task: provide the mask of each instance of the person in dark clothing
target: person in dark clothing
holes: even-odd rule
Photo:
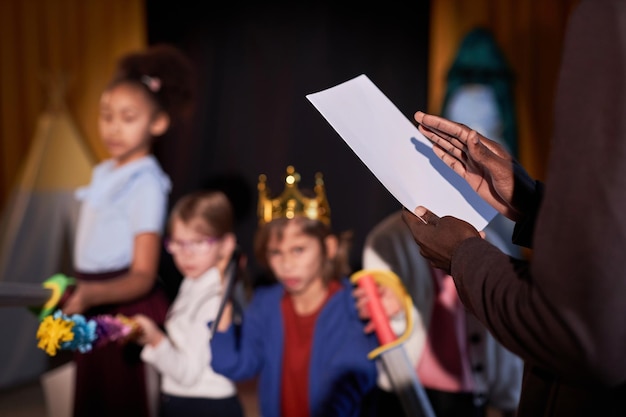
[[[520,164],[501,146],[465,126],[439,117],[418,112],[415,116],[421,132],[434,143],[434,152],[499,212],[516,222],[513,242],[534,248],[529,262],[511,258],[482,238],[482,234],[465,221],[449,216],[440,218],[423,207],[403,211],[403,217],[423,255],[435,266],[451,274],[464,306],[483,323],[503,345],[525,360],[525,374],[517,416],[626,416],[626,327],[622,323],[626,310],[626,275],[622,260],[626,239],[626,117],[626,2],[617,0],[582,0],[570,16],[555,105],[554,134],[546,183],[533,180]]]

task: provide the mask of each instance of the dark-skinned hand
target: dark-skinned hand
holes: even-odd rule
[[[529,197],[534,193],[535,182],[524,169],[508,152],[503,146],[494,141],[484,137],[478,132],[462,124],[454,122],[438,116],[418,112],[413,116],[419,124],[418,129],[423,135],[433,143],[433,151],[441,160],[463,178],[478,194],[482,198],[506,217],[514,221],[520,220],[528,209],[524,206],[533,199]]]
[[[422,206],[415,208],[415,214],[406,209],[403,210],[402,215],[403,220],[409,228],[415,241],[420,246],[420,253],[435,267],[441,269],[450,274],[452,257],[457,248],[464,240],[474,237],[479,237],[484,238],[484,233],[479,232],[470,224],[457,218],[450,216],[439,217]]]

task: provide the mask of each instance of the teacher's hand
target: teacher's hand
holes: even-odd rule
[[[441,160],[463,178],[478,194],[482,198],[504,216],[514,221],[520,220],[527,210],[525,206],[534,192],[535,182],[521,165],[507,151],[502,145],[483,136],[478,132],[462,124],[457,123],[438,116],[417,112],[414,117],[419,124],[418,129],[423,135],[433,143],[433,151]]]
[[[457,218],[450,216],[439,217],[422,206],[415,208],[415,214],[404,208],[402,215],[403,220],[409,228],[413,236],[415,241],[420,247],[420,252],[433,266],[443,270],[449,274],[451,269],[451,260],[454,253],[458,247],[464,240],[474,237],[479,237],[484,238],[484,233],[480,233],[470,224]]]

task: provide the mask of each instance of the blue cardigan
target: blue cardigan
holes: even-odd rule
[[[379,346],[375,334],[366,335],[363,331],[364,323],[358,316],[352,291],[352,284],[345,278],[341,280],[342,288],[329,299],[320,313],[315,326],[309,371],[309,404],[311,417],[357,416],[364,396],[376,386],[377,369],[374,361],[367,358],[369,352]],[[280,300],[285,293],[281,283],[267,287],[258,288],[244,313],[241,325],[231,327],[225,332],[216,332],[211,341],[212,360],[211,365],[215,371],[235,381],[250,379],[259,375],[259,403],[263,417],[280,417],[281,379],[284,331]]]

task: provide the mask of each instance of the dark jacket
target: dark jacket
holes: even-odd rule
[[[525,376],[518,416],[626,416],[626,236],[626,0],[582,0],[570,18],[555,105],[554,133],[545,191],[538,183],[535,210],[529,210],[527,219],[517,225],[516,239],[531,238],[533,251],[530,263],[514,261],[480,238],[468,239],[459,246],[452,259],[452,273],[464,303],[492,332],[501,343],[525,360]]]

